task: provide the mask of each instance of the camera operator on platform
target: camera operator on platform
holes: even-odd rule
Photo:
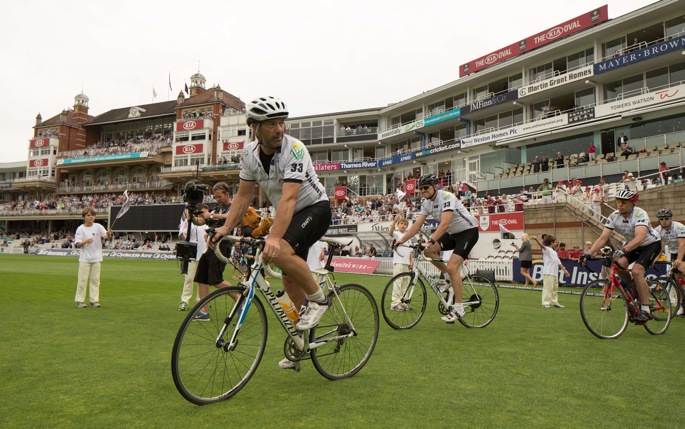
[[[208,248],[202,255],[198,262],[197,269],[194,281],[198,283],[198,287],[200,298],[203,298],[210,293],[209,285],[219,288],[230,286],[230,283],[223,278],[223,274],[226,264],[222,262],[217,258],[213,248]],[[219,226],[224,224],[231,205],[231,195],[229,187],[225,182],[217,182],[212,189],[213,196],[219,206],[211,211],[204,207],[194,216],[192,220],[194,224],[198,225]],[[194,319],[201,321],[209,321],[209,316],[207,313],[200,310],[195,314]],[[222,247],[221,252],[226,255],[230,254],[231,243],[225,239],[221,244]]]

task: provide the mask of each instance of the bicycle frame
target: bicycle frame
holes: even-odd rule
[[[412,271],[415,275],[417,275],[429,285],[438,298],[441,304],[447,309],[452,304],[448,304],[453,300],[454,291],[451,287],[447,289],[447,299],[444,298],[436,283],[430,279],[429,274],[416,262],[418,261],[430,263],[431,260],[425,256],[422,250],[418,248],[419,244],[414,246],[402,246],[410,248],[414,252],[415,258],[414,265]],[[466,261],[460,267],[459,275],[462,277],[462,289],[468,287],[467,283],[463,282],[463,279],[468,278],[470,273],[468,269],[465,265]],[[464,307],[480,303],[478,302],[463,302]],[[408,296],[410,300],[413,293],[413,289]]]
[[[612,261],[608,278],[610,282],[609,283],[603,292],[604,296],[603,306],[610,309],[613,302],[615,288],[618,288],[624,295],[631,315],[635,317],[639,315],[641,310],[636,299],[634,297],[632,293],[623,287],[619,279],[620,277],[617,273],[618,270],[625,270],[617,264],[616,261]],[[663,306],[656,296],[655,298],[657,305],[654,310],[662,310]],[[633,287],[635,290],[637,287],[634,283]],[[607,298],[609,298],[608,307],[607,304]]]
[[[251,305],[256,289],[264,297],[290,339],[298,350],[306,353],[329,342],[355,335],[355,330],[345,308],[340,305],[344,318],[351,328],[350,334],[333,336],[322,341],[309,341],[309,331],[300,332],[296,328],[279,303],[269,284],[260,272],[262,268],[271,271],[263,262],[261,257],[263,240],[249,242],[257,247],[253,264],[249,267],[244,279],[240,284],[245,287],[245,292],[240,295],[240,300],[229,315],[217,337],[216,341],[217,345],[221,345],[230,322],[235,316],[237,311],[240,311],[236,325],[229,341],[223,347],[227,350],[233,350],[237,344],[237,337],[241,326]],[[338,291],[335,286],[335,282],[331,279],[333,270],[331,264],[333,252],[331,251],[324,269],[320,269],[313,272],[324,277],[326,282],[321,286],[333,292],[339,301]],[[233,242],[245,242],[241,237],[225,237]],[[337,244],[322,238],[322,240],[328,243],[331,249]],[[329,311],[337,311],[336,307]],[[220,248],[217,244],[216,249]]]

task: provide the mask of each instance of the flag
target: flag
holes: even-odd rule
[[[506,228],[502,225],[500,223],[499,228],[501,235],[501,239],[514,239],[515,237],[513,233],[512,233]]]
[[[185,93],[188,94],[189,94],[189,90],[187,84],[183,84],[185,85]]]
[[[156,98],[157,97],[157,93],[153,85],[153,98]]]
[[[125,190],[123,195],[124,197],[124,201],[121,208],[116,217],[109,228],[110,230],[113,229],[114,225],[115,225],[117,220],[123,216],[129,209],[133,201],[129,197],[127,191],[128,190]]]
[[[129,197],[126,189],[124,192],[124,201],[120,210],[115,219],[115,220],[120,218],[129,210],[132,203],[132,201]]]
[[[170,74],[169,75],[168,83],[169,85],[169,90],[172,91],[173,91],[171,83]]]
[[[399,202],[405,197],[406,193],[401,190],[402,189],[397,189],[396,192],[396,194],[398,202]]]

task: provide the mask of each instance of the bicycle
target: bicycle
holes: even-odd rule
[[[592,281],[582,291],[580,297],[580,310],[582,319],[586,327],[592,334],[601,339],[612,339],[620,337],[627,328],[628,322],[635,323],[635,317],[640,314],[641,306],[635,285],[629,285],[617,274],[617,270],[623,270],[612,257],[612,249],[606,246],[602,251],[603,263],[610,265],[610,269],[608,279],[600,279]],[[655,280],[649,280],[650,302],[651,319],[643,325],[648,332],[653,335],[663,334],[669,328],[672,310],[668,289]],[[581,265],[585,265],[585,261],[581,259]]]
[[[679,270],[671,265],[671,267],[667,273],[657,278],[657,281],[668,290],[670,300],[672,308],[672,312],[671,317],[675,317],[682,306],[685,298],[685,283],[678,279],[675,275],[682,273]]]
[[[438,298],[438,311],[444,315],[448,314],[455,302],[454,293],[451,287],[444,291],[439,288],[445,283],[436,277],[429,275],[423,265],[430,261],[423,253],[423,247],[420,243],[412,246],[406,245],[397,246],[413,249],[414,255],[414,263],[411,271],[398,274],[391,279],[386,286],[383,293],[381,306],[383,316],[388,325],[397,330],[409,329],[415,326],[420,320],[425,312],[427,303],[426,282]],[[457,319],[464,326],[470,328],[482,328],[490,324],[494,319],[497,313],[499,305],[499,296],[497,286],[486,277],[480,274],[471,274],[464,263],[460,269],[464,299],[463,303],[465,314]]]
[[[268,329],[265,306],[255,292],[259,291],[287,335],[284,347],[285,356],[296,364],[297,371],[302,360],[310,359],[318,372],[325,377],[332,380],[347,378],[356,375],[369,360],[377,342],[379,327],[379,317],[376,301],[367,289],[357,284],[336,285],[331,263],[334,249],[350,245],[333,238],[321,237],[328,244],[330,251],[325,268],[315,271],[322,279],[321,284],[330,301],[329,307],[316,327],[306,331],[297,331],[293,323],[279,303],[269,284],[261,273],[263,267],[273,277],[280,276],[261,261],[261,253],[266,240],[232,236],[222,237],[234,243],[246,243],[255,248],[255,259],[240,285],[217,289],[196,304],[182,322],[174,342],[172,353],[172,374],[175,385],[181,395],[190,402],[200,405],[213,403],[230,398],[245,386],[257,369],[265,350]],[[193,315],[204,307],[210,315],[210,321],[193,321]],[[218,242],[214,249],[219,259],[228,263],[228,259],[220,253]]]

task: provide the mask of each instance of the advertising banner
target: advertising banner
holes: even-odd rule
[[[41,159],[34,159],[29,161],[29,168],[34,168],[45,167],[49,165],[49,159],[45,158]]]
[[[325,163],[327,164],[314,163],[313,166],[315,171],[333,171],[340,170],[340,164],[338,163]]]
[[[496,213],[485,215],[479,215],[475,217],[479,220],[479,231],[484,232],[500,232],[500,226],[506,227],[505,228],[510,231],[524,231],[524,216],[523,212],[508,212],[504,213]]]
[[[225,151],[241,150],[244,148],[245,142],[224,142],[222,145],[222,150]]]
[[[45,147],[49,145],[49,139],[37,138],[38,139],[30,140],[30,148],[38,148]]]
[[[370,259],[356,258],[334,257],[332,261],[332,266],[335,268],[335,272],[365,274],[372,274],[382,262],[380,260]]]
[[[187,121],[181,121],[176,123],[176,131],[189,131],[197,129],[202,129],[204,126],[204,121],[202,120],[191,120]]]
[[[681,50],[685,48],[685,36],[681,36],[655,44],[644,48],[637,48],[632,50],[626,51],[621,55],[615,57],[595,64],[594,67],[594,74],[599,74],[632,64],[650,59],[662,55],[675,51]]]
[[[203,144],[189,144],[187,145],[180,145],[176,146],[175,150],[175,154],[178,155],[188,155],[192,154],[201,153],[203,152]]]
[[[347,188],[344,186],[336,186],[334,189],[334,195],[336,200],[343,200],[346,198],[346,194]]]
[[[685,84],[645,94],[638,95],[609,103],[602,104],[595,107],[595,112],[597,117],[601,117],[613,114],[620,113],[656,105],[667,102],[685,98]]]
[[[591,11],[517,42],[464,64],[459,67],[459,78],[481,70],[517,56],[525,52],[541,47],[568,36],[591,27],[597,24],[608,20],[608,6],[606,5]]]

